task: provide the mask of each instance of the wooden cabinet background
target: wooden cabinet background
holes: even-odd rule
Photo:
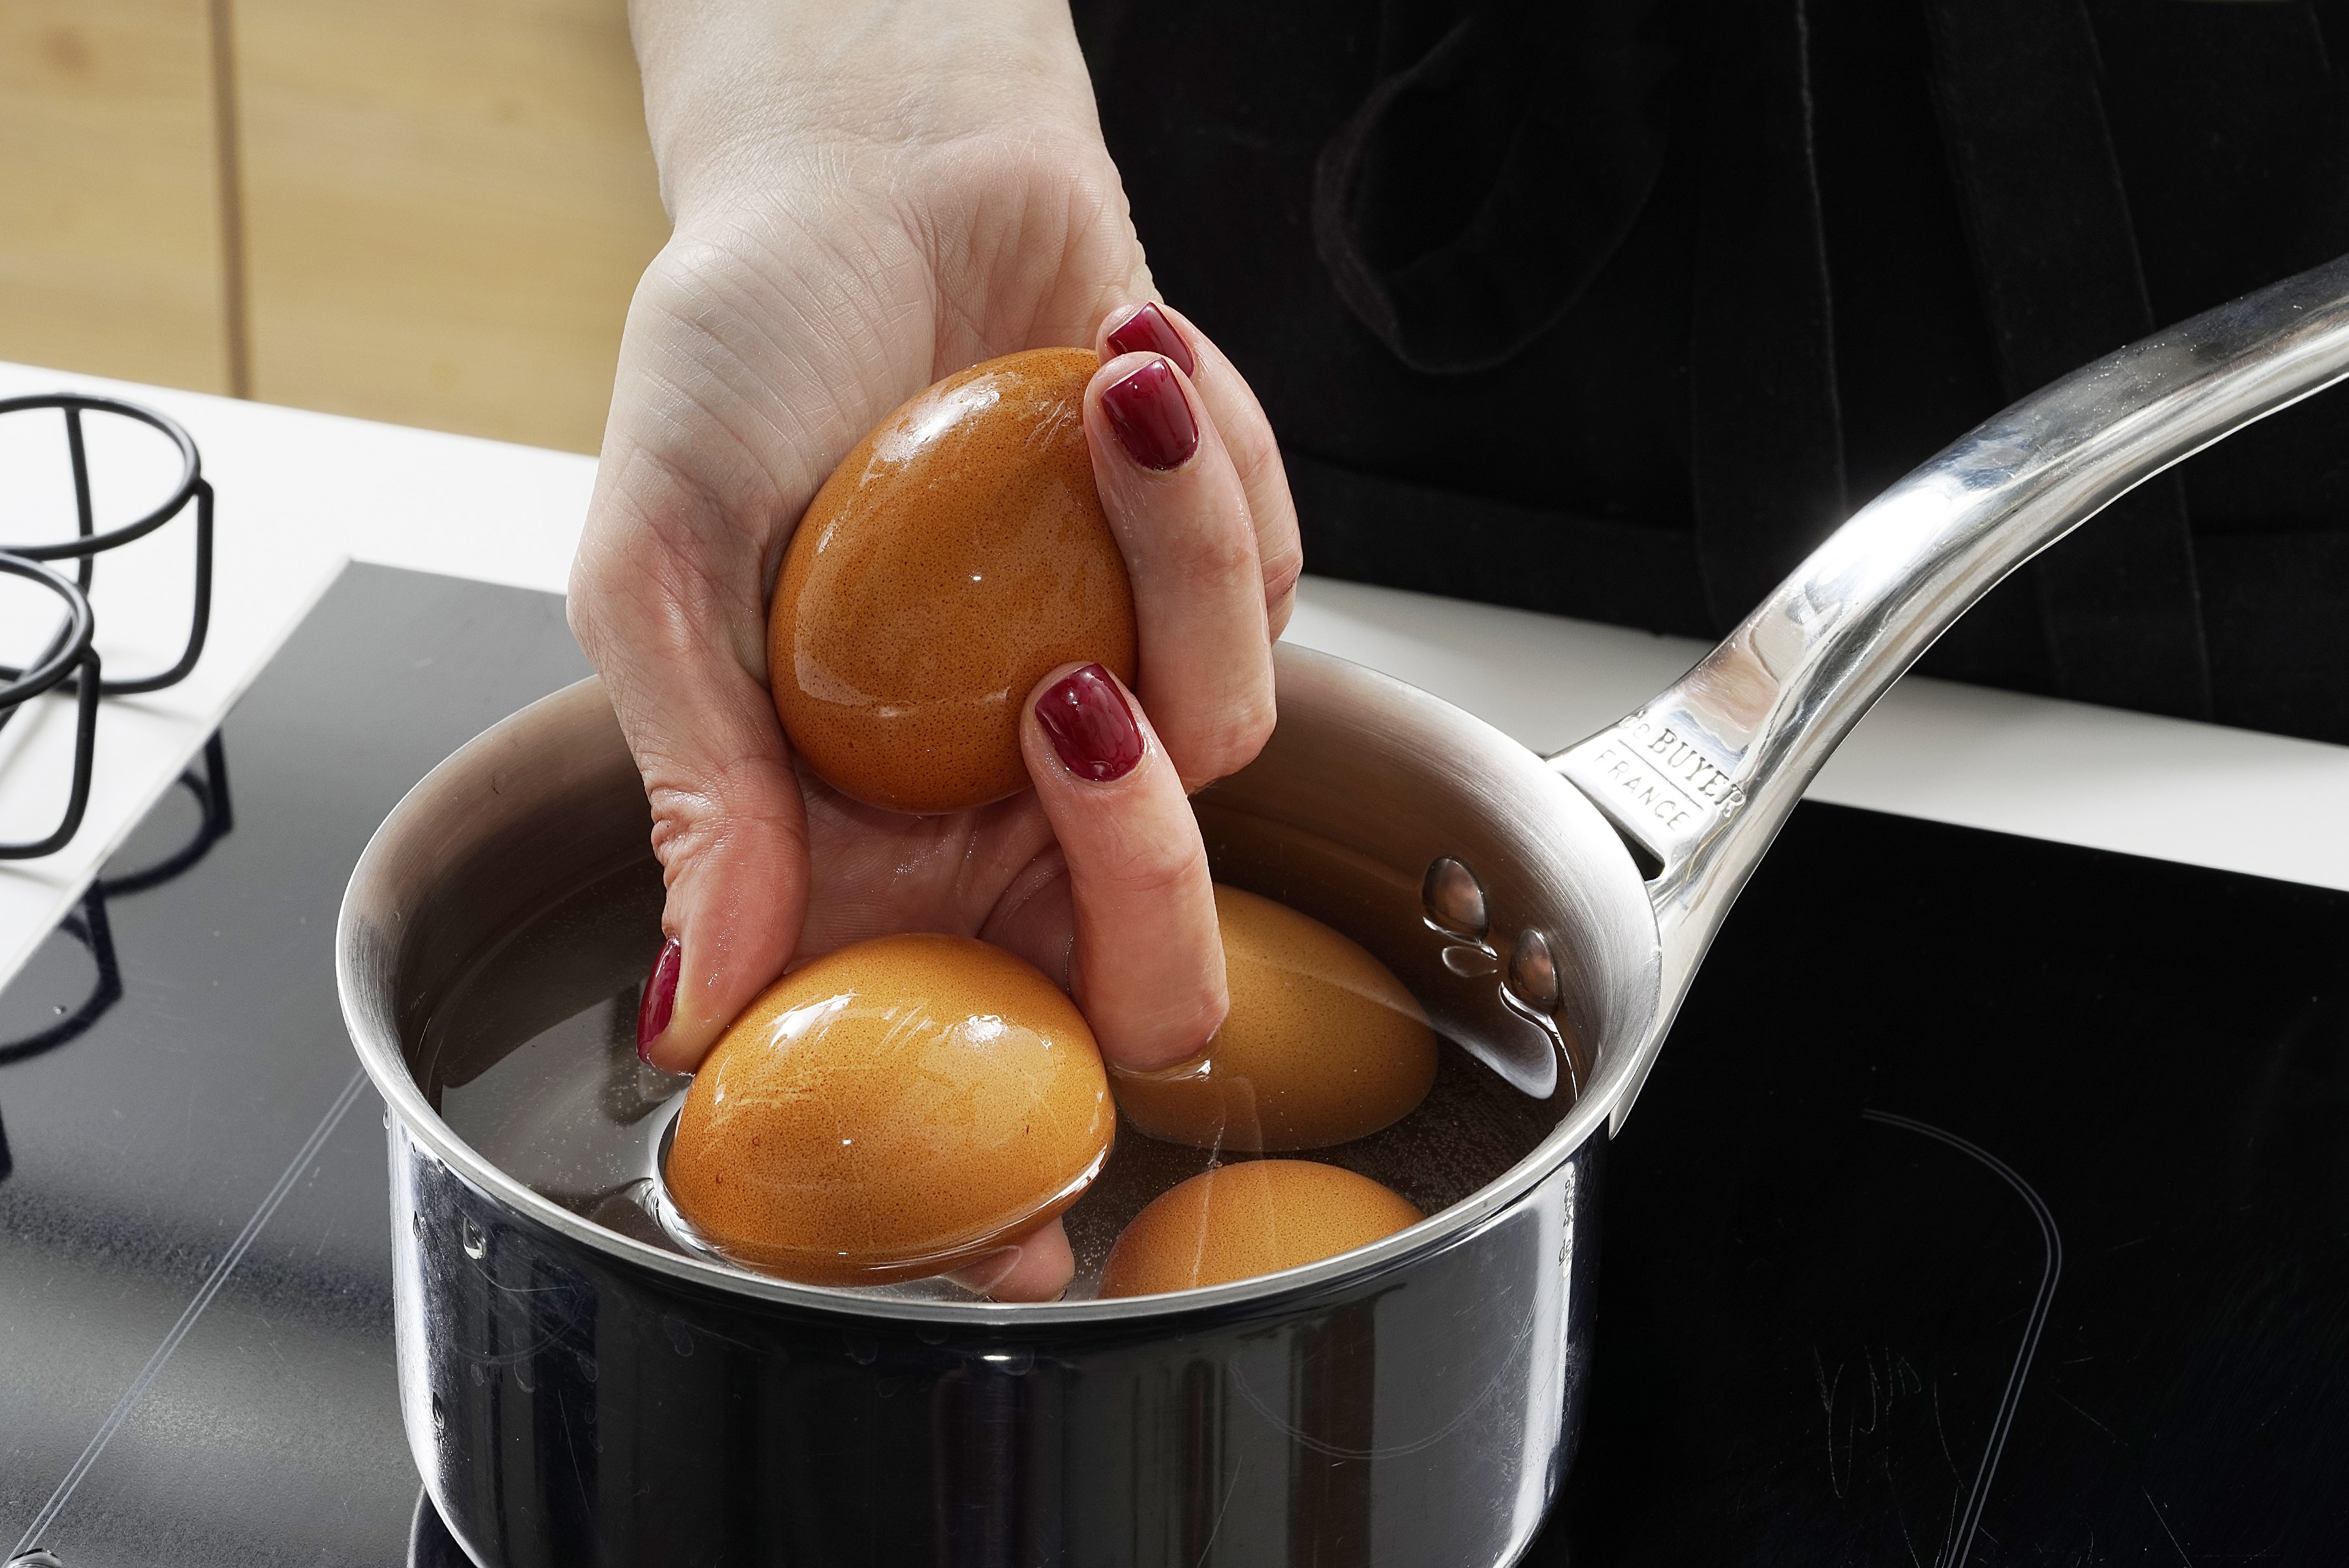
[[[0,357],[590,452],[599,442],[622,320],[636,278],[666,238],[622,0],[7,0],[0,15]]]
[[[207,0],[8,0],[0,5],[0,357],[217,392],[230,389],[222,221]]]

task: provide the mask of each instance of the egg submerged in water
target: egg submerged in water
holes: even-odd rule
[[[975,807],[1027,787],[1019,742],[1019,709],[1033,684],[1061,663],[1097,660],[1131,686],[1136,672],[1137,633],[1130,582],[1094,484],[1083,420],[1083,393],[1100,361],[1091,350],[1049,348],[993,359],[939,382],[902,405],[848,453],[812,499],[790,542],[775,587],[769,621],[770,682],[776,711],[797,753],[827,783],[862,803],[928,815]]]
[[[1367,950],[1323,923],[1267,898],[1217,884],[1215,894],[1231,1003],[1225,1022],[1199,1058],[1161,1072],[1113,1074],[1118,1104],[1140,1132],[1162,1140],[1240,1151],[1289,1151],[1324,1147],[1368,1136],[1399,1120],[1420,1104],[1433,1086],[1437,1064],[1436,1039],[1423,1009],[1398,979]]]
[[[1060,1215],[1098,1174],[1112,1145],[1115,1119],[1097,1045],[1076,1006],[1032,965],[972,939],[915,933],[862,941],[812,961],[776,982],[731,1024],[694,1075],[663,1169],[669,1200],[698,1238],[727,1257],[799,1282],[874,1286],[961,1267]]]
[[[1403,1230],[1424,1217],[1415,1206],[1381,1183],[1337,1167],[1302,1160],[1263,1159],[1222,1166],[1185,1181],[1154,1200],[1120,1233],[1104,1263],[1099,1293],[1105,1298],[1154,1294],[1229,1282],[1332,1257]]]

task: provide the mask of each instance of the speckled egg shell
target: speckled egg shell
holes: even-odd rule
[[[1104,1265],[1099,1293],[1104,1298],[1153,1294],[1228,1282],[1309,1263],[1361,1247],[1414,1224],[1424,1217],[1413,1205],[1379,1182],[1336,1167],[1301,1160],[1269,1159],[1226,1165],[1190,1179],[1156,1199],[1130,1223],[1113,1245]]]
[[[726,1032],[692,1080],[667,1159],[665,1183],[679,1215],[713,1248],[742,1262],[804,1283],[871,1285],[955,1269],[1060,1214],[1098,1173],[1111,1146],[1115,1122],[1098,1046],[1076,1006],[1030,964],[968,938],[916,934],[863,941],[812,961],[770,987]]]
[[[1137,1129],[1151,1137],[1201,1147],[1255,1152],[1324,1147],[1370,1135],[1399,1120],[1420,1104],[1432,1087],[1436,1071],[1436,1039],[1420,1005],[1397,978],[1370,953],[1337,931],[1282,904],[1220,884],[1214,889],[1231,999],[1228,1017],[1200,1058],[1160,1073],[1112,1075],[1116,1100]]]
[[[1050,348],[1009,355],[942,380],[905,403],[860,442],[831,474],[799,523],[778,577],[769,626],[770,680],[778,713],[797,753],[833,786],[866,804],[922,815],[969,808],[1013,794],[1029,784],[1019,747],[1019,708],[1035,681],[1062,662],[1097,660],[1131,685],[1135,673],[1137,637],[1131,586],[1095,487],[1082,421],[1082,392],[1100,361],[1090,350]]]

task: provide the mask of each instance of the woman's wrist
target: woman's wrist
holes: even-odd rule
[[[645,88],[647,121],[668,211],[681,227],[698,208],[786,184],[839,182],[869,186],[866,194],[903,197],[906,192],[869,189],[874,180],[893,185],[926,157],[988,140],[1074,143],[1098,148],[1099,131],[1091,87],[1064,0],[633,0],[630,16]]]

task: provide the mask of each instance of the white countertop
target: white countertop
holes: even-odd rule
[[[190,429],[218,492],[215,606],[211,642],[191,679],[168,691],[105,704],[88,817],[73,844],[45,861],[0,862],[0,981],[5,981],[157,795],[171,783],[345,561],[354,559],[561,592],[593,481],[594,461],[586,457],[0,363],[0,398],[68,389],[121,397],[168,412]],[[2349,820],[2326,804],[2349,802],[2349,749],[1909,677],[1861,723],[1812,787],[1814,799],[2333,888],[2349,888]],[[1692,663],[1702,645],[1616,628],[1308,577],[1289,639],[1371,665],[1454,701],[1542,752],[1558,749],[1635,707]],[[96,580],[101,649],[119,670],[154,666],[184,625],[189,524],[176,522],[154,538],[102,559]],[[0,735],[0,839],[45,832],[62,797],[71,732],[69,702],[51,697]],[[0,495],[0,537],[25,537],[26,495],[14,476]],[[0,598],[0,659],[17,649],[6,619],[40,602],[28,594]],[[105,477],[94,456],[101,527],[109,513]],[[19,436],[0,442],[0,462],[25,459]]]

